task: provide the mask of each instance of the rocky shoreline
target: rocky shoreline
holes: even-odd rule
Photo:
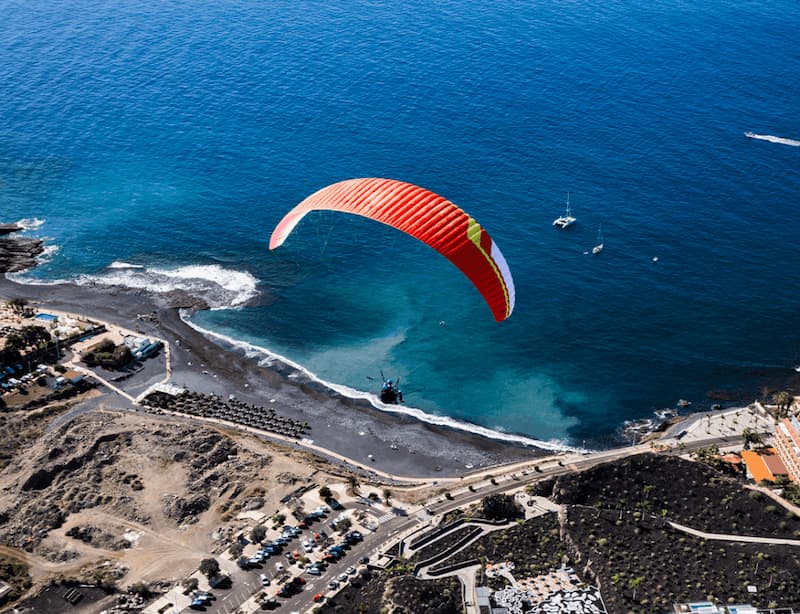
[[[0,243],[8,243],[13,247],[0,253],[0,300],[21,299],[46,309],[58,310],[114,323],[139,333],[166,340],[170,346],[173,383],[192,391],[225,399],[234,396],[243,403],[275,408],[281,415],[309,426],[308,441],[315,453],[346,468],[412,478],[427,476],[457,476],[476,470],[547,454],[543,450],[458,429],[427,423],[409,415],[379,410],[365,399],[348,398],[310,379],[290,365],[277,360],[265,365],[249,357],[245,351],[211,339],[185,322],[180,315],[179,308],[198,309],[191,298],[116,287],[82,286],[66,283],[42,285],[21,284],[4,278],[2,273],[23,268],[43,250],[41,241],[0,237]],[[142,378],[156,377],[147,373],[124,383],[138,394]],[[0,225],[10,235],[20,230],[20,226]]]
[[[18,232],[25,231],[23,227],[13,224],[0,224],[0,274],[18,272],[35,267],[37,263],[37,259],[44,251],[43,240],[11,236]]]

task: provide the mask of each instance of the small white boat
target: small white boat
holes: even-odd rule
[[[603,250],[604,246],[601,226],[598,229],[598,244],[592,248],[592,254],[598,254]]]
[[[571,215],[569,195],[568,191],[566,207],[566,211],[564,215],[559,217],[553,221],[553,226],[555,226],[563,229],[568,227],[576,221],[576,218]]]

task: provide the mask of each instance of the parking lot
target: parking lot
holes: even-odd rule
[[[297,525],[286,524],[276,529],[270,528],[261,543],[247,543],[237,563],[238,569],[230,575],[230,587],[211,590],[205,595],[196,590],[190,610],[227,614],[241,607],[245,611],[285,609],[297,609],[300,603],[323,600],[352,579],[368,560],[352,552],[352,547],[365,539],[359,530],[339,534],[330,526],[337,521],[329,506],[323,505],[309,513]]]

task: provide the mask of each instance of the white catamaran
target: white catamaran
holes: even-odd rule
[[[576,218],[571,215],[569,195],[568,191],[566,207],[566,211],[564,215],[559,217],[553,221],[553,226],[555,226],[563,229],[568,227],[576,221]]]

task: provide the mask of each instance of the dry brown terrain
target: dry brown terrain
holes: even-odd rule
[[[240,509],[256,509],[271,514],[278,510],[281,498],[310,481],[328,481],[315,467],[316,461],[306,454],[281,448],[237,431],[195,425],[186,420],[101,409],[82,414],[30,441],[0,473],[0,514],[4,521],[0,530],[0,553],[27,561],[36,588],[57,575],[98,581],[97,568],[122,574],[117,582],[123,586],[140,581],[178,580],[195,569],[202,558],[223,551],[238,528],[247,527],[252,521],[235,519]]]

